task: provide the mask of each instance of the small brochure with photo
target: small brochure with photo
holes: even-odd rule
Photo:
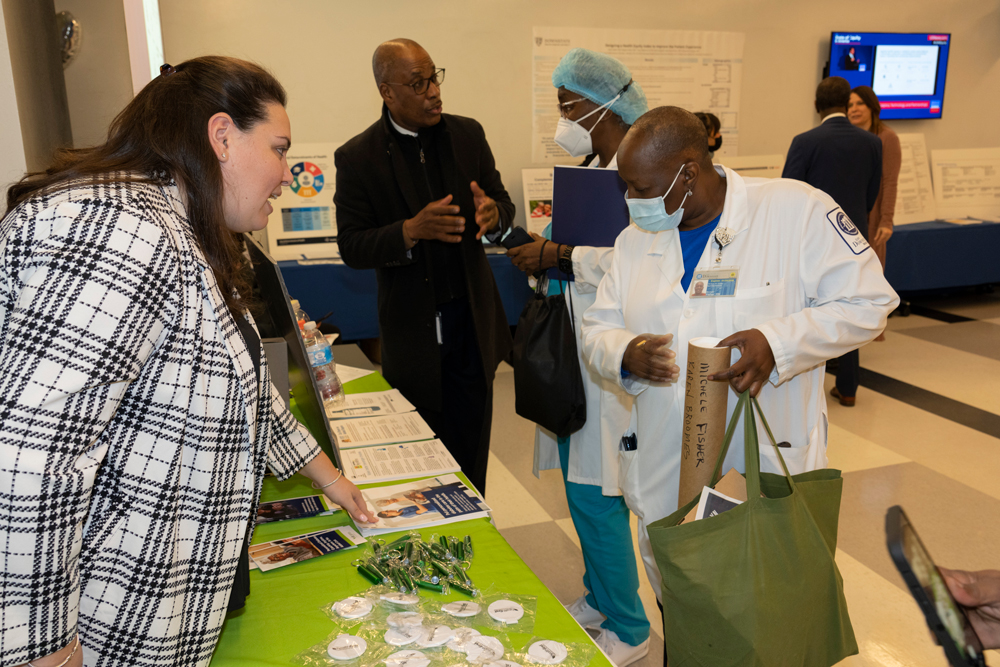
[[[362,490],[362,494],[368,504],[376,513],[377,523],[358,526],[363,536],[369,536],[408,529],[419,529],[471,519],[487,517],[490,510],[481,497],[473,490],[469,488],[453,473],[414,482],[390,486],[375,487]]]
[[[283,567],[345,549],[349,549],[367,541],[350,527],[345,526],[249,546],[249,555],[252,562],[259,569],[264,572]]]
[[[704,487],[698,504],[693,507],[680,523],[686,523],[717,515],[747,501],[746,480],[736,469],[731,469],[712,487]]]
[[[260,503],[257,508],[256,521],[257,525],[333,513],[340,510],[339,506],[332,503],[323,495],[310,496],[286,499]]]
[[[709,487],[704,487],[702,493],[699,503],[696,519],[699,520],[716,516],[732,509],[743,503],[743,501],[730,497]]]

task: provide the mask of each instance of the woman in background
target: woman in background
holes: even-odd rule
[[[898,136],[890,127],[880,120],[880,104],[877,97],[869,86],[858,86],[852,90],[848,110],[848,118],[853,125],[877,135],[881,139],[883,147],[882,153],[883,159],[882,180],[879,195],[869,215],[868,227],[869,233],[869,241],[879,258],[884,268],[886,263],[886,243],[893,233],[893,221],[896,198],[898,178],[901,164],[901,148]]]
[[[203,57],[163,69],[114,120],[104,145],[61,152],[46,172],[29,175],[10,188],[0,231],[0,461],[0,540],[6,553],[0,571],[0,664],[45,667],[89,665],[200,666],[209,664],[227,611],[243,607],[249,584],[247,547],[265,470],[283,480],[298,471],[360,522],[370,521],[363,498],[286,408],[273,384],[248,305],[251,289],[243,268],[241,233],[265,228],[273,199],[292,179],[285,155],[292,141],[283,86],[261,67],[235,58]]]
[[[848,118],[853,125],[877,135],[882,142],[882,180],[878,197],[869,215],[868,227],[869,241],[880,261],[884,271],[886,264],[887,243],[893,232],[893,222],[897,191],[897,186],[901,163],[901,145],[897,134],[888,126],[880,120],[880,102],[871,87],[859,86],[852,90],[848,110]],[[875,340],[880,342],[886,340],[883,332]]]

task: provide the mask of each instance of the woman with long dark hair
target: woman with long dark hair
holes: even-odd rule
[[[242,269],[240,233],[265,228],[272,198],[292,179],[285,156],[291,141],[283,87],[260,66],[233,58],[203,57],[163,69],[114,120],[104,145],[61,152],[47,171],[27,176],[8,190],[7,212],[0,225],[0,504],[0,539],[4,553],[0,575],[0,664],[63,665],[204,665],[209,662],[227,611],[242,607],[248,584],[246,548],[266,467],[282,480],[299,471],[360,522],[371,516],[358,492],[289,413],[272,385],[249,308],[250,288]]]
[[[875,204],[869,214],[868,229],[869,241],[880,260],[884,269],[886,261],[886,244],[893,232],[893,222],[897,190],[897,185],[901,164],[901,146],[897,134],[880,119],[880,103],[873,90],[867,86],[858,86],[852,90],[848,110],[848,119],[855,126],[872,133],[879,137],[882,142],[882,159],[883,163],[881,187]]]

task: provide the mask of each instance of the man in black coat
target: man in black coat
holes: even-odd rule
[[[340,253],[346,264],[357,269],[376,268],[383,375],[410,400],[453,455],[464,472],[481,492],[485,487],[492,414],[492,385],[497,365],[509,355],[512,343],[504,309],[480,239],[497,240],[511,225],[515,209],[505,189],[481,125],[473,119],[442,113],[440,86],[445,76],[422,47],[407,38],[381,43],[373,57],[373,72],[384,104],[380,120],[336,150],[336,192],[334,196]]]
[[[782,176],[803,181],[826,192],[837,202],[851,220],[841,221],[842,234],[860,233],[868,239],[868,214],[873,207],[879,192],[882,170],[882,142],[876,135],[852,125],[846,116],[851,93],[850,83],[840,77],[828,77],[819,84],[816,93],[815,107],[822,119],[821,125],[794,138],[788,152]],[[859,352],[855,350],[839,358],[836,385],[831,393],[842,405],[854,406],[859,382]],[[859,252],[869,251],[865,244]]]

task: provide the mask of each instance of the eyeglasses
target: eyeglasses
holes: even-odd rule
[[[403,83],[385,82],[389,85],[406,86],[411,87],[417,95],[424,95],[431,83],[439,87],[443,82],[445,77],[445,69],[441,68],[434,71],[431,77],[427,78],[423,78],[413,83]]]
[[[578,98],[578,99],[558,104],[559,110],[561,116],[566,117],[571,113],[575,105],[580,102],[589,101],[584,98]]]

